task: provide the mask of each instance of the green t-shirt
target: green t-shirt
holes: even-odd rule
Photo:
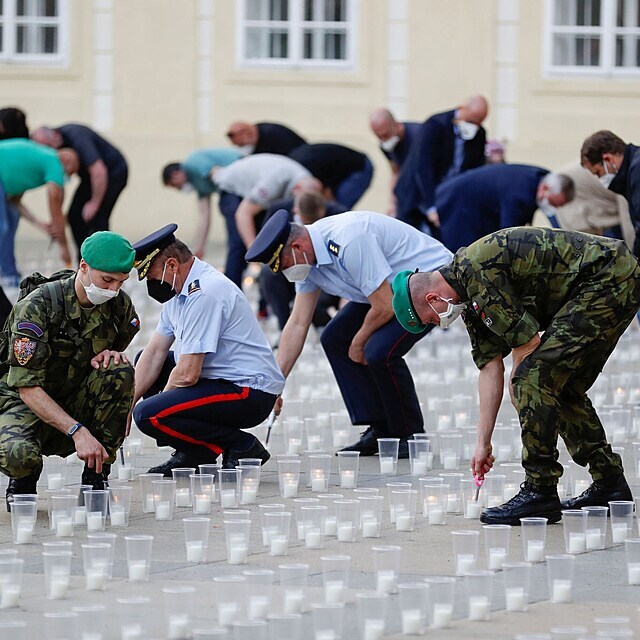
[[[62,187],[64,186],[64,170],[55,150],[26,139],[9,139],[0,142],[0,181],[7,196],[16,196],[50,182]]]
[[[181,168],[185,171],[188,180],[197,192],[200,198],[208,196],[217,191],[217,187],[214,182],[210,179],[209,174],[213,167],[218,166],[225,167],[234,162],[242,157],[239,151],[234,149],[222,148],[212,148],[199,150],[191,153],[181,165]]]

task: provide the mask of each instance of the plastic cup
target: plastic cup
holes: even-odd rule
[[[27,623],[23,620],[0,620],[0,637],[5,638],[10,638],[13,640],[27,640]]]
[[[191,485],[190,476],[195,474],[195,468],[188,468],[176,468],[172,469],[172,479],[176,482],[174,498],[176,508],[192,508]]]
[[[269,636],[269,640],[299,640],[302,636],[302,630],[303,616],[300,614],[272,614],[268,616]]]
[[[490,508],[498,506],[504,503],[504,493],[505,489],[506,475],[502,474],[495,474],[491,473],[485,477],[481,493],[486,507]]]
[[[19,605],[23,573],[24,559],[7,555],[0,558],[0,609],[8,609],[18,607]]]
[[[429,597],[428,622],[430,627],[436,629],[446,628],[450,626],[453,618],[456,578],[450,577],[432,576],[434,577],[425,578],[425,582],[429,585]]]
[[[224,522],[227,553],[227,559],[229,564],[247,564],[248,558],[250,551],[250,538],[251,520],[247,519],[233,521],[225,519]]]
[[[47,483],[47,489],[53,491],[63,489],[66,484],[66,463],[65,459],[57,456],[46,456],[44,467],[45,467]]]
[[[301,418],[290,418],[283,421],[284,440],[285,446],[285,452],[289,454],[300,454],[302,449],[303,429],[304,424]]]
[[[525,562],[536,563],[543,562],[545,558],[546,535],[547,525],[547,518],[537,517],[520,518],[524,558]]]
[[[192,497],[193,515],[208,515],[211,511],[211,506],[214,499],[215,485],[214,474],[200,474],[190,474],[190,489]]]
[[[306,601],[306,590],[308,578],[309,564],[284,564],[279,566],[279,574],[283,597],[283,609],[284,613],[303,613],[307,610]]]
[[[207,558],[207,553],[211,520],[208,517],[195,517],[183,518],[183,522],[187,561],[195,563],[205,562]]]
[[[439,443],[440,459],[443,469],[450,471],[458,469],[462,457],[463,445],[463,435],[460,433],[439,433],[438,436]]]
[[[321,557],[323,576],[323,582],[325,598],[325,603],[345,603],[345,597],[348,586],[351,560],[351,557],[347,555],[331,555]]]
[[[238,468],[236,469],[220,469],[218,473],[220,499],[221,505],[223,509],[233,509],[239,506],[241,483],[242,470]]]
[[[13,540],[14,544],[30,544],[33,540],[37,511],[37,502],[16,501],[11,504],[11,523]]]
[[[418,491],[413,489],[406,489],[408,490],[392,491],[391,496],[394,508],[396,531],[403,532],[409,532],[414,531],[416,506],[417,502]]]
[[[72,607],[72,611],[78,614],[78,621],[80,633],[80,640],[107,640],[103,631],[107,626],[107,610],[105,605],[99,604],[86,604]]]
[[[483,525],[483,529],[485,538],[485,544],[487,560],[487,569],[494,571],[501,570],[509,555],[509,550],[511,527],[510,525]]]
[[[360,505],[360,501],[355,500],[336,500],[333,502],[336,515],[337,537],[339,542],[355,542],[357,539],[357,534],[359,529],[360,519],[360,515],[359,511]]]
[[[385,629],[386,612],[388,604],[388,594],[384,593],[368,592],[356,593],[356,599],[358,619],[359,635],[360,640],[380,640],[384,637]]]
[[[240,466],[241,473],[240,504],[245,505],[256,503],[260,481],[260,467],[253,464],[249,465],[245,464],[244,466]],[[254,460],[252,459],[244,459],[247,460]]]
[[[133,535],[129,536],[124,536],[126,548],[126,552],[128,571],[128,578],[130,582],[147,582],[149,579],[153,540],[153,536],[147,535]]]
[[[378,444],[380,471],[380,475],[396,475],[397,471],[398,454],[399,446],[399,438],[377,438]]]
[[[167,632],[166,635],[167,640],[183,640],[191,636],[192,612],[196,590],[194,586],[167,586],[162,589]]]
[[[425,476],[432,467],[433,455],[430,459],[431,447],[429,440],[417,440],[413,439],[407,441],[408,446],[411,474],[412,476],[417,477]]]
[[[307,451],[321,451],[324,449],[325,431],[325,426],[321,421],[316,418],[304,418],[304,429],[306,434],[307,446]]]
[[[573,588],[575,559],[575,555],[564,554],[546,556],[548,583],[550,599],[551,603],[570,603],[573,599]]]
[[[483,506],[479,495],[476,501],[476,495],[477,487],[473,479],[465,478],[460,480],[460,494],[462,502],[463,511],[465,519],[479,519]]]
[[[423,511],[423,516],[426,518],[429,525],[444,525],[446,521],[447,506],[449,491],[449,486],[442,483],[430,483],[422,480],[420,480]]]
[[[581,510],[562,510],[562,518],[566,553],[577,554],[584,553],[587,549],[586,543],[587,531],[587,522],[588,512]]]
[[[262,543],[265,548],[269,548],[270,544],[269,543],[268,531],[266,527],[265,514],[271,512],[282,512],[286,510],[284,504],[276,503],[270,503],[268,504],[262,504],[258,506],[262,536]]]
[[[96,532],[87,534],[87,543],[92,544],[99,544],[103,543],[108,544],[110,548],[109,557],[108,573],[107,576],[110,580],[113,576],[113,569],[115,558],[116,545],[117,535],[109,532]]]
[[[319,498],[294,498],[293,502],[295,506],[295,513],[297,537],[297,541],[305,541],[304,512],[302,511],[302,507],[307,506],[319,505],[320,503]]]
[[[460,483],[463,478],[463,474],[455,472],[451,473],[448,472],[439,474],[443,480],[445,485],[448,485],[449,488],[447,496],[447,513],[455,514],[462,513],[462,503],[461,498]]]
[[[397,593],[400,561],[401,547],[393,545],[373,546],[372,550],[374,565],[375,587],[376,593],[390,594]]]
[[[315,640],[340,640],[342,637],[345,605],[342,603],[316,603],[311,605],[312,622],[313,626]]]
[[[331,414],[330,418],[332,433],[332,443],[333,447],[338,448],[344,447],[348,445],[351,431],[351,424],[348,415],[341,412],[336,412]]]
[[[55,535],[60,538],[73,536],[75,517],[75,511],[77,507],[77,496],[70,494],[58,495],[51,496],[50,529],[55,532]]]
[[[405,583],[398,586],[400,606],[401,629],[403,635],[422,635],[426,626],[427,610],[427,596],[429,588],[428,584],[424,582],[417,582],[415,583]]]
[[[328,509],[327,505],[318,505],[301,506],[301,516],[303,524],[305,548],[324,548],[325,526]]]
[[[132,491],[132,487],[127,485],[121,486],[117,486],[111,485],[109,489],[109,515],[111,527],[127,527],[129,523],[129,519]]]
[[[151,480],[151,485],[153,494],[155,519],[158,521],[167,521],[172,520],[174,508],[175,500],[176,481],[167,479]]]
[[[586,549],[589,550],[605,549],[608,515],[609,507],[599,506],[588,506],[581,509],[587,513],[586,534]]]
[[[118,614],[120,625],[120,635],[123,640],[143,638],[148,636],[148,618],[141,612],[149,611],[151,599],[147,597],[139,596],[135,597],[117,598],[116,601]]]
[[[229,576],[218,576],[213,578],[214,584],[214,595],[217,608],[217,612],[218,622],[221,627],[229,627],[235,622],[243,618],[244,614],[244,593],[246,586],[246,580],[245,576],[231,575]]]
[[[278,466],[279,487],[281,497],[287,499],[296,497],[298,492],[301,466],[301,459],[286,459],[282,460],[278,459]]]
[[[163,480],[163,474],[159,473],[145,473],[139,475],[141,491],[142,507],[143,513],[155,513],[155,508],[153,488],[151,484],[154,480]]]
[[[82,545],[83,561],[86,589],[90,591],[103,591],[106,587],[106,583],[109,576],[109,569],[111,550],[111,546],[107,543],[90,543]]]
[[[493,571],[476,571],[466,572],[464,580],[467,599],[468,615],[469,620],[474,621],[486,621],[490,619],[491,615],[491,610],[493,586]]]
[[[266,532],[268,549],[271,556],[286,556],[288,552],[290,532],[291,516],[291,512],[276,510],[274,511],[268,511],[262,514],[263,522],[263,532]]]
[[[609,637],[610,632],[626,631],[626,630],[630,629],[631,619],[626,616],[603,616],[601,617],[597,617],[593,619],[596,629],[596,635],[605,638]]]
[[[344,495],[337,493],[328,493],[326,494],[317,494],[319,504],[327,507],[326,514],[324,520],[324,534],[325,538],[338,536],[336,509],[335,502],[344,499]]]
[[[340,487],[346,489],[355,489],[357,486],[359,467],[359,461],[360,451],[337,451]]]
[[[84,494],[86,509],[86,514],[87,530],[91,532],[100,531],[104,531],[109,504],[109,489],[105,490],[93,490],[85,491]]]
[[[627,566],[627,576],[629,585],[640,585],[640,538],[639,538],[625,540],[625,550]]]
[[[50,599],[66,599],[70,581],[70,571],[72,551],[44,551],[42,555],[44,563],[44,573],[47,597]]]
[[[62,612],[45,612],[43,615],[47,638],[54,640],[74,640],[78,638],[79,624],[79,613],[72,611],[66,611]]]
[[[360,504],[360,522],[361,534],[363,538],[376,538],[380,537],[384,497],[376,494],[366,494],[357,496]]]
[[[391,524],[395,524],[395,504],[392,495],[394,491],[408,490],[412,489],[412,484],[409,482],[390,482],[386,483],[388,504],[389,504],[389,520]]]
[[[309,460],[309,470],[311,482],[311,491],[317,493],[327,493],[329,486],[332,456],[325,454],[312,454],[308,456]]]
[[[634,501],[609,501],[609,510],[611,519],[612,539],[614,545],[623,544],[625,539],[633,537],[633,525]]]
[[[271,609],[272,592],[275,572],[269,569],[259,569],[243,571],[243,575],[246,580],[246,600],[247,616],[249,620],[263,620],[267,618]]]
[[[510,612],[520,612],[528,610],[531,570],[531,563],[523,562],[517,562],[515,563],[504,563],[502,566],[504,579],[506,610]]]
[[[134,480],[134,475],[138,446],[129,439],[126,439],[121,448],[122,453],[117,458],[117,477],[118,481],[127,482]]]
[[[474,571],[477,561],[479,541],[479,531],[468,530],[466,531],[452,531],[453,552],[456,564],[456,576],[463,576],[469,572]]]

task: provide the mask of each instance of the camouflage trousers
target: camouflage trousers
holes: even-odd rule
[[[110,363],[109,367],[91,371],[85,380],[78,382],[77,392],[73,397],[53,398],[73,419],[82,422],[109,453],[109,462],[115,461],[116,454],[125,437],[126,419],[132,403],[134,390],[134,371],[132,366],[121,362],[118,366]],[[18,479],[39,471],[42,466],[42,455],[68,456],[76,450],[73,440],[53,427],[41,421],[22,401],[17,390],[9,388],[3,380],[0,384],[0,471],[12,478]]]
[[[634,258],[627,271],[617,269],[617,276],[610,275],[616,269],[604,270],[580,286],[556,315],[546,330],[537,349],[520,364],[513,376],[513,389],[522,431],[523,453],[522,461],[527,481],[537,485],[554,485],[563,472],[563,467],[558,461],[557,436],[562,437],[573,460],[581,466],[587,466],[594,481],[623,473],[622,460],[611,449],[601,422],[587,395],[588,390],[596,380],[619,339],[632,320],[640,304],[640,268]]]

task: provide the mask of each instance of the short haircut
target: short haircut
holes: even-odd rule
[[[165,248],[158,254],[154,260],[161,259],[175,258],[180,264],[183,264],[193,257],[191,250],[180,240],[176,238],[174,242]]]
[[[584,142],[581,149],[581,162],[587,161],[592,165],[601,163],[603,154],[607,153],[616,154],[624,154],[626,147],[626,143],[619,137],[612,132],[607,130],[601,130],[588,137]]]
[[[325,216],[326,209],[326,204],[324,199],[319,193],[312,191],[305,191],[296,198],[296,204],[297,210],[304,224],[311,224]]]
[[[301,238],[305,235],[305,230],[303,225],[296,224],[292,222],[288,238],[285,244],[286,248],[290,247],[292,243]]]
[[[162,173],[162,180],[164,185],[169,185],[173,174],[177,171],[181,170],[181,165],[177,162],[173,162],[168,164],[163,168]]]
[[[546,184],[552,194],[563,194],[567,202],[569,202],[573,200],[575,196],[575,185],[573,179],[564,174],[554,173],[548,173],[543,179],[544,184]]]

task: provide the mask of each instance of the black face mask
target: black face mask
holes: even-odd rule
[[[147,288],[149,296],[156,300],[162,304],[172,299],[177,293],[174,288],[175,284],[176,275],[174,273],[173,284],[170,284],[163,279],[166,268],[166,262],[163,270],[162,279],[158,280],[154,279],[147,279]]]

